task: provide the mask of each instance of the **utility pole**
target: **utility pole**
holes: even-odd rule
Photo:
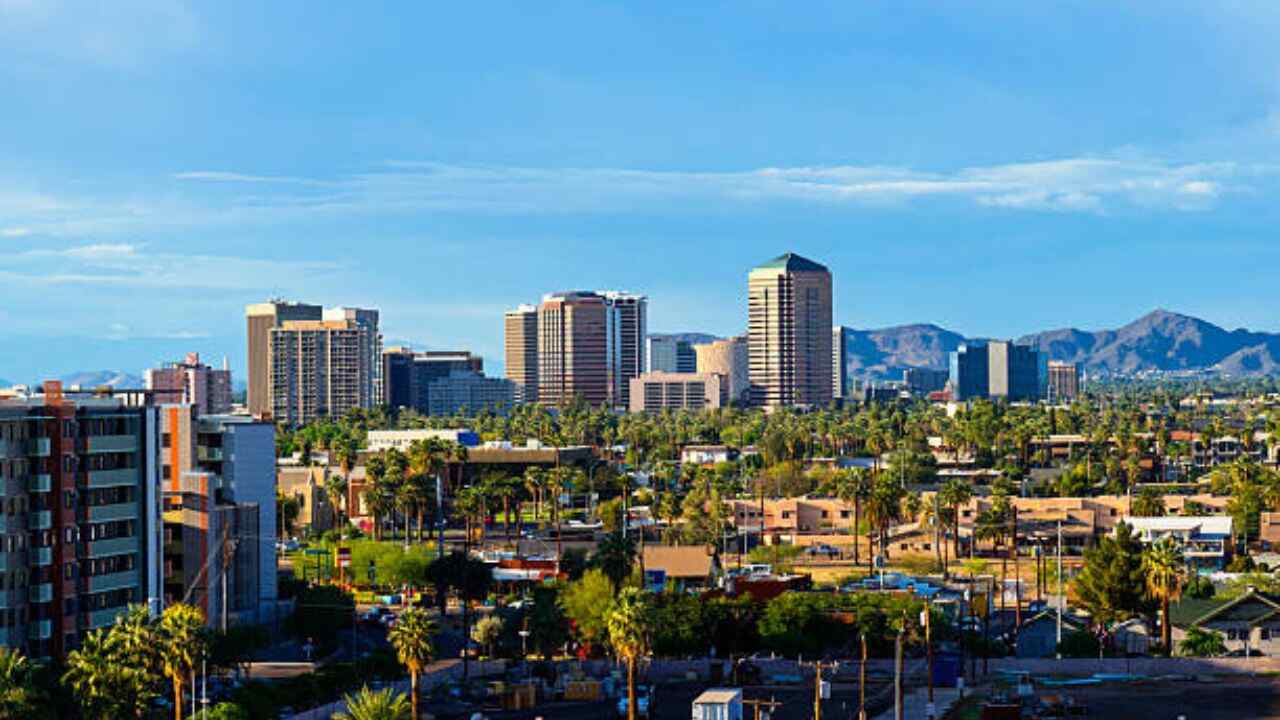
[[[438,542],[437,555],[438,559],[444,557],[445,537],[444,519],[443,496],[442,479],[438,473],[436,476],[436,485],[435,489],[436,493],[438,534]]]
[[[753,707],[753,716],[754,720],[761,720],[761,709],[762,707],[771,712],[775,709],[782,706],[782,703],[778,702],[772,697],[768,700],[759,699],[753,700],[743,700],[743,706]]]
[[[1012,508],[1012,536],[1011,548],[1013,563],[1015,586],[1015,620],[1014,637],[1016,638],[1021,626],[1022,610],[1021,581],[1019,567],[1018,542],[1018,526],[1017,522],[1018,510],[1016,504]]]
[[[921,622],[924,629],[927,660],[927,687],[928,693],[927,697],[926,716],[927,720],[934,720],[935,716],[933,670],[934,672],[934,654],[931,639],[931,618],[930,605],[927,599],[921,614]]]
[[[814,720],[821,720],[822,716],[822,688],[823,686],[822,673],[823,668],[835,668],[834,664],[825,665],[819,661],[814,663],[815,673],[814,713]]]
[[[903,626],[895,640],[894,675],[894,720],[904,720],[903,685],[903,659],[905,624],[905,616]]]
[[[866,714],[865,701],[866,668],[867,660],[867,646],[865,633],[860,635],[861,654],[859,672],[859,708],[857,720],[867,720]]]
[[[1062,618],[1064,610],[1065,599],[1062,593],[1062,576],[1063,572],[1062,559],[1062,525],[1060,519],[1057,524],[1057,577],[1058,609],[1056,621],[1056,633],[1057,647],[1060,648],[1062,640]],[[1057,655],[1058,659],[1061,659],[1061,654],[1058,650]]]
[[[220,621],[221,631],[225,634],[228,630],[228,576],[238,542],[230,538],[230,527],[226,526],[223,531],[222,564],[220,581],[221,591],[221,606]]]

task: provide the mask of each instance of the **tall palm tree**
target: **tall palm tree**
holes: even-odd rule
[[[348,485],[345,475],[334,473],[327,476],[324,481],[324,489],[325,495],[333,510],[340,534],[344,534],[345,524],[343,517],[346,510]]]
[[[418,676],[434,658],[433,636],[437,633],[435,624],[422,609],[412,607],[405,610],[387,633],[388,640],[395,649],[399,662],[405,666],[410,675],[412,719],[417,720],[419,705]]]
[[[953,527],[953,553],[956,558],[960,557],[959,523],[961,512],[961,507],[968,503],[973,494],[972,488],[964,482],[956,479],[946,481],[939,490],[941,502],[950,508]]]
[[[535,506],[534,519],[536,523],[540,522],[542,511],[542,501],[543,495],[546,485],[546,473],[543,469],[536,467],[529,467],[525,472],[523,476],[524,487],[534,501]]]
[[[1146,579],[1146,587],[1149,597],[1159,602],[1161,617],[1161,637],[1166,653],[1170,652],[1171,644],[1171,630],[1169,612],[1171,602],[1180,596],[1186,573],[1184,557],[1171,538],[1166,537],[1147,548],[1143,555],[1142,565]]]
[[[637,662],[649,653],[651,624],[649,608],[642,591],[632,586],[622,590],[615,600],[606,617],[606,625],[610,642],[617,657],[625,662],[627,667],[627,720],[634,720],[637,716],[637,704],[635,680]]]
[[[392,496],[387,491],[385,481],[387,466],[384,458],[381,454],[370,457],[365,464],[367,482],[366,499],[370,512],[373,516],[373,534],[375,542],[381,540],[382,521],[393,503]]]
[[[380,691],[372,691],[365,685],[358,693],[344,695],[346,710],[333,715],[334,720],[406,720],[410,715],[410,701],[403,693],[395,693],[392,688],[386,688]]]
[[[547,491],[551,498],[552,522],[555,528],[556,542],[556,555],[558,563],[562,553],[562,536],[559,516],[560,496],[571,487],[573,473],[571,469],[566,467],[557,467],[547,472]]]
[[[162,663],[164,674],[172,681],[174,693],[174,706],[175,720],[182,720],[183,694],[186,681],[204,654],[206,645],[205,618],[203,612],[194,606],[183,603],[177,603],[166,608],[160,618],[159,628]]]
[[[26,657],[17,650],[6,647],[0,647],[0,720],[16,720],[36,715],[38,694],[35,688],[33,675],[34,669]]]
[[[870,495],[866,504],[866,511],[870,528],[868,532],[869,540],[873,533],[878,537],[880,553],[888,559],[888,531],[894,522],[900,519],[902,514],[902,502],[904,490],[898,481],[885,475],[875,477]]]
[[[146,704],[139,702],[138,692],[146,685],[132,668],[127,666],[111,639],[108,628],[99,628],[86,635],[79,648],[68,653],[66,661],[67,669],[62,678],[62,683],[70,689],[83,709],[86,717],[110,720],[131,714],[141,718],[151,698],[147,697]]]

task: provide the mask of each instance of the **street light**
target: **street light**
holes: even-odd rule
[[[531,633],[526,629],[521,629],[518,633],[522,641],[522,659],[526,669],[526,682],[528,681],[530,673],[527,648],[527,640]]]

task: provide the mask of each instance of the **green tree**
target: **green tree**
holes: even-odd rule
[[[404,610],[387,633],[387,639],[395,649],[398,661],[406,667],[410,675],[411,701],[411,712],[413,720],[417,720],[419,709],[419,698],[418,681],[419,675],[434,657],[433,637],[436,632],[435,624],[422,609],[410,607]]]
[[[234,702],[221,702],[211,707],[205,714],[200,717],[200,720],[252,720],[249,711]]]
[[[614,532],[605,536],[598,545],[593,559],[595,565],[599,567],[609,579],[615,589],[621,587],[623,583],[631,574],[637,553],[635,541],[621,532]]]
[[[637,716],[636,677],[636,664],[649,653],[651,630],[648,604],[643,592],[635,588],[624,588],[617,597],[606,619],[610,643],[617,657],[625,662],[627,669],[627,706],[628,720],[635,720]]]
[[[494,649],[497,642],[503,633],[504,625],[502,618],[491,613],[477,621],[472,629],[471,639],[484,648],[487,656],[494,656]]]
[[[334,720],[406,720],[411,716],[410,699],[403,694],[394,692],[390,687],[379,691],[372,691],[365,685],[361,690],[354,694],[344,695],[346,710],[334,715]]]
[[[1166,653],[1171,652],[1172,646],[1171,627],[1169,613],[1170,603],[1179,598],[1186,572],[1184,557],[1171,538],[1167,537],[1147,548],[1142,557],[1142,566],[1146,576],[1146,587],[1149,597],[1159,604],[1162,642]]]
[[[615,592],[615,587],[609,577],[601,569],[590,569],[577,581],[569,584],[560,595],[559,601],[565,616],[572,622],[580,638],[589,646],[595,646],[607,639],[607,625],[606,620]]]
[[[1186,657],[1218,657],[1226,654],[1227,650],[1222,635],[1217,632],[1193,627],[1188,630],[1184,638],[1178,645],[1178,655]]]
[[[110,720],[131,715],[142,719],[158,693],[159,676],[143,664],[136,664],[137,658],[131,658],[122,650],[120,637],[113,634],[112,628],[99,628],[86,635],[80,647],[68,653],[66,663],[67,669],[61,681],[74,693],[86,717]]]
[[[1131,511],[1134,516],[1141,517],[1160,517],[1166,514],[1163,496],[1153,488],[1147,488],[1143,489],[1137,496],[1133,498]]]
[[[1088,609],[1095,621],[1103,625],[1125,620],[1144,611],[1147,606],[1144,594],[1146,575],[1144,571],[1142,546],[1128,524],[1120,522],[1112,536],[1105,537],[1095,546],[1085,551],[1083,567],[1072,583],[1071,589],[1082,606]]]
[[[35,686],[34,670],[28,659],[17,650],[6,647],[0,647],[0,720],[17,720],[35,715],[40,696]]]

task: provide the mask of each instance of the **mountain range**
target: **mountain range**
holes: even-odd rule
[[[1069,328],[1044,331],[1018,338],[1016,342],[1034,345],[1051,359],[1074,362],[1091,374],[1133,374],[1156,371],[1210,370],[1232,375],[1280,375],[1280,335],[1239,329],[1230,331],[1198,318],[1159,309],[1117,329],[1091,331]],[[965,342],[983,342],[985,338],[970,338],[935,325],[915,324],[872,330],[851,330],[849,361],[860,375],[897,378],[905,367],[947,368],[949,353]]]

